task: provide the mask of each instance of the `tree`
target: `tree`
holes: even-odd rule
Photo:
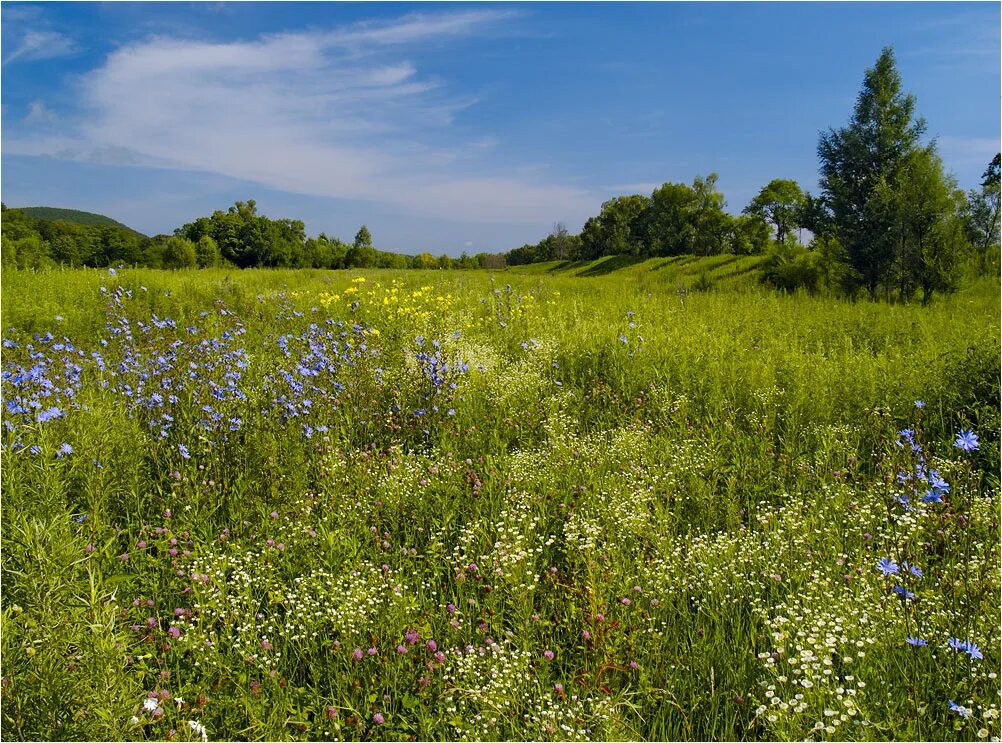
[[[587,221],[581,234],[582,257],[588,261],[605,255],[618,255],[622,254],[637,255],[642,253],[643,241],[640,229],[642,223],[639,218],[647,209],[650,204],[650,199],[642,195],[632,195],[614,198],[602,204],[601,213]]]
[[[961,213],[963,195],[956,187],[955,181],[944,174],[942,162],[932,145],[912,151],[902,163],[892,188],[883,183],[878,189],[879,196],[890,201],[892,210],[896,214],[897,270],[900,296],[907,301],[917,287],[923,289],[923,303],[929,303],[935,291],[952,291],[956,285],[956,270],[964,244]]]
[[[215,267],[220,265],[222,261],[221,253],[214,239],[210,235],[206,234],[201,237],[195,245],[196,259],[198,267]]]
[[[723,194],[716,189],[718,174],[711,173],[705,179],[698,176],[694,179],[692,190],[695,196],[693,215],[693,245],[695,254],[705,256],[719,253],[723,251],[730,224],[730,218],[724,211],[726,202]]]
[[[774,179],[762,189],[742,212],[760,217],[772,225],[775,231],[777,242],[784,242],[787,234],[799,223],[799,218],[806,202],[805,195],[795,180],[781,179]]]
[[[987,269],[987,257],[991,248],[999,245],[1000,239],[999,224],[1000,220],[1000,163],[1002,156],[997,153],[983,175],[980,190],[971,190],[968,195],[968,205],[966,211],[967,234],[978,258],[980,271],[984,273]]]
[[[823,204],[830,215],[830,227],[846,254],[850,269],[850,290],[864,286],[873,297],[882,282],[890,276],[895,257],[894,227],[897,217],[889,207],[891,202],[877,195],[881,184],[894,184],[902,163],[916,147],[924,126],[923,120],[913,120],[915,97],[901,93],[901,81],[891,48],[885,48],[873,68],[867,70],[849,125],[839,130],[830,130],[820,136],[818,146]]]
[[[666,183],[655,189],[649,201],[649,207],[641,217],[641,227],[647,255],[672,256],[693,253],[695,246],[695,233],[694,214],[697,208],[697,195],[691,187],[683,183]]]
[[[731,254],[742,255],[759,254],[764,252],[768,246],[770,235],[769,227],[765,220],[757,215],[744,214],[734,218],[731,222],[729,234],[729,246]]]
[[[358,231],[354,239],[354,246],[358,248],[371,247],[372,245],[372,240],[371,235],[368,229],[365,225],[362,225]]]
[[[189,240],[183,237],[174,236],[169,238],[164,248],[163,257],[163,267],[173,269],[196,267],[197,263],[197,255],[195,245]]]

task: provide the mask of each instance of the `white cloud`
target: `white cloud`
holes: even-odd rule
[[[46,30],[29,30],[23,34],[12,52],[3,59],[4,66],[15,61],[26,61],[50,59],[69,55],[76,52],[76,44],[71,38],[59,32]]]
[[[483,33],[510,14],[493,11],[471,11],[434,16],[409,16],[389,24],[359,24],[341,29],[272,35],[249,41],[223,43],[156,37],[120,48],[82,80],[83,116],[76,144],[65,143],[47,153],[83,159],[113,160],[216,173],[295,193],[380,202],[416,215],[494,222],[527,222],[575,219],[594,207],[594,197],[578,188],[543,182],[537,174],[517,173],[512,159],[490,161],[499,145],[488,137],[462,138],[452,125],[455,115],[474,101],[450,93],[446,82],[421,75],[410,58],[424,44],[440,43],[444,38]],[[44,152],[50,141],[29,136],[4,143],[12,153]]]
[[[27,115],[23,118],[23,123],[35,126],[43,126],[51,124],[57,121],[58,117],[47,107],[44,101],[40,99],[36,99],[29,104],[29,109]]]

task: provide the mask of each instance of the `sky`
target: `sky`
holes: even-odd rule
[[[407,253],[498,252],[540,240],[560,221],[574,232],[610,198],[716,172],[730,212],[738,213],[770,179],[792,178],[816,193],[818,133],[847,124],[865,73],[886,45],[894,48],[905,91],[912,93],[949,171],[963,189],[973,188],[1000,145],[1000,4],[996,3],[108,3],[2,3],[0,196],[8,206],[59,206],[103,213],[149,235],[163,233],[240,200],[255,199],[261,214],[305,220],[307,232],[351,240],[361,223],[369,227],[376,247]]]

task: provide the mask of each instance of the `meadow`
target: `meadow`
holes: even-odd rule
[[[716,258],[537,264],[507,271],[81,270],[3,273],[2,630],[2,737],[12,740],[409,740],[975,740],[1000,738],[999,284],[983,278],[927,307],[780,294],[757,286],[754,258]]]

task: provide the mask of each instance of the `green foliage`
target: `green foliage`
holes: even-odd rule
[[[642,255],[643,237],[641,233],[642,216],[649,207],[650,199],[641,195],[632,195],[615,198],[603,203],[600,214],[587,221],[581,234],[581,255],[584,259],[589,260],[605,255]],[[546,256],[539,259],[545,260],[556,256]]]
[[[3,207],[2,232],[8,245],[16,252],[18,245],[22,243],[21,258],[9,259],[5,262],[26,269],[37,270],[58,265],[66,267],[116,265],[122,263],[130,265],[158,265],[154,241],[118,223],[108,224],[108,220],[89,223],[33,217],[22,210]],[[67,210],[48,210],[48,214],[55,216]]]
[[[60,221],[86,225],[100,225],[117,227],[142,235],[127,226],[111,218],[104,215],[83,211],[71,209],[48,207],[23,207],[18,210],[34,219],[42,221]]]
[[[737,255],[749,255],[763,253],[769,245],[770,233],[769,227],[765,220],[760,217],[751,215],[742,215],[732,219],[729,241],[730,253]]]
[[[762,269],[762,281],[778,289],[790,292],[801,289],[814,293],[818,290],[821,279],[821,254],[810,251],[790,239],[783,243],[775,243]]]
[[[196,260],[198,267],[203,268],[208,268],[219,267],[222,263],[222,255],[216,242],[211,236],[206,234],[199,238],[198,242],[195,246]]]
[[[1000,193],[1002,193],[1002,176],[1000,170],[1002,155],[997,154],[984,173],[980,190],[970,190],[965,210],[967,237],[973,247],[977,262],[977,273],[997,275],[999,271],[998,265],[1000,236]]]
[[[162,258],[162,264],[164,268],[172,269],[191,268],[198,266],[198,256],[195,245],[187,238],[174,236],[168,239],[164,247]],[[207,236],[203,236],[199,241],[201,245]]]
[[[774,228],[777,242],[783,243],[792,229],[800,224],[801,216],[806,204],[805,195],[795,180],[775,179],[766,185],[745,209],[743,213],[757,216],[771,224]]]
[[[849,266],[850,289],[864,288],[874,297],[879,287],[892,275],[896,252],[894,229],[897,218],[892,201],[883,194],[889,186],[898,182],[900,168],[917,146],[924,127],[924,121],[914,119],[915,99],[901,91],[901,82],[892,50],[885,47],[873,68],[867,70],[851,121],[847,127],[823,133],[819,139],[818,152],[821,163],[822,202],[829,212],[828,226],[845,251]]]
[[[929,303],[935,291],[955,291],[959,275],[958,267],[966,245],[963,222],[960,213],[963,207],[963,194],[957,190],[954,180],[944,175],[941,162],[933,146],[917,149],[908,154],[900,166],[893,188],[883,183],[878,189],[878,198],[886,200],[890,211],[896,215],[895,232],[897,246],[896,269],[899,279],[899,296],[907,301],[917,287],[922,289],[924,302]]]
[[[353,245],[357,248],[364,248],[372,246],[372,240],[371,235],[368,229],[365,225],[362,225],[356,234]]]

